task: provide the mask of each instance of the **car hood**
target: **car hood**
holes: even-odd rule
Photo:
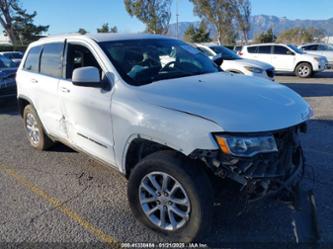
[[[320,58],[322,60],[327,60],[325,56],[318,55],[314,54],[304,53],[303,54],[299,54],[303,59],[307,59],[309,60],[313,59],[312,60],[316,58]]]
[[[142,86],[138,88],[140,99],[147,103],[164,108],[205,119],[215,123],[221,127],[222,131],[231,132],[256,132],[271,131],[286,128],[301,123],[310,118],[312,111],[308,104],[298,94],[286,87],[264,79],[226,73],[214,73],[202,75],[161,81]]]
[[[306,51],[305,54],[311,55],[315,55],[317,57],[326,57],[328,60],[328,58],[332,59],[333,55],[333,51],[323,51],[325,52],[319,51]]]
[[[273,68],[273,66],[267,63],[262,62],[260,61],[248,59],[242,59],[244,58],[238,60],[234,60],[234,62],[238,63],[243,66],[247,66],[258,67],[265,70]]]

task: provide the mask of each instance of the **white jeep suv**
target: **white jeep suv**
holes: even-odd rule
[[[240,195],[249,202],[267,196],[278,195],[296,185],[302,177],[304,168],[302,149],[298,137],[299,133],[305,130],[306,122],[311,116],[311,108],[300,96],[288,88],[268,80],[221,72],[220,68],[198,50],[181,41],[161,36],[149,35],[91,34],[85,35],[73,35],[44,38],[30,45],[17,72],[18,98],[20,112],[24,121],[26,133],[31,146],[39,150],[49,149],[54,142],[58,141],[87,154],[119,171],[128,178],[128,199],[135,217],[150,228],[163,234],[175,241],[189,241],[199,238],[209,231],[213,213],[214,192],[219,190],[215,184],[217,179],[230,179],[239,185]]]
[[[295,46],[293,45],[289,45],[273,43],[269,43],[265,44],[256,44],[252,45],[244,46],[242,50],[239,54],[242,58],[253,59],[268,63],[274,66],[275,70],[278,72],[293,72],[299,77],[305,78],[310,77],[314,74],[312,73],[320,72],[324,70],[328,67],[328,62],[326,58],[322,56],[317,56],[306,54]]]

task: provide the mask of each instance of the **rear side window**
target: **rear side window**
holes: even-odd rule
[[[39,61],[41,49],[41,46],[35,46],[37,47],[32,47],[28,53],[27,58],[24,65],[24,69],[28,71],[38,73],[39,71]]]
[[[250,53],[257,53],[258,49],[258,47],[256,46],[252,46],[254,47],[248,47],[247,49],[249,54]]]
[[[258,53],[261,54],[271,54],[271,46],[259,46],[259,48]]]
[[[42,52],[40,68],[40,73],[53,77],[60,78],[62,77],[62,61],[63,55],[64,43],[52,43],[44,45],[43,52]]]
[[[318,48],[318,50],[323,51],[329,50],[327,49],[329,48],[325,45],[319,45]]]

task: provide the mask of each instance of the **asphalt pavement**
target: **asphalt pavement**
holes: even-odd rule
[[[128,205],[126,193],[126,179],[115,170],[98,163],[84,154],[76,152],[63,145],[59,144],[47,152],[39,152],[32,149],[26,140],[22,121],[17,112],[14,100],[9,103],[0,103],[0,247],[9,246],[27,248],[27,245],[42,248],[52,246],[66,246],[75,248],[104,247],[108,245],[126,247],[130,245],[120,243],[143,243],[156,242],[155,246],[168,244],[159,244],[167,241],[155,233],[146,228],[135,220]],[[276,76],[277,80],[298,92],[310,103],[314,110],[315,115],[309,123],[309,132],[301,137],[309,170],[313,168],[315,175],[314,190],[316,198],[321,235],[320,246],[324,248],[333,248],[333,125],[333,72],[324,72],[311,79],[300,79],[293,76]],[[221,202],[216,203],[214,224],[211,233],[201,242],[211,247],[228,247],[231,243],[233,248],[251,247],[256,248],[260,245],[270,248],[275,244],[282,248],[295,247],[291,221],[291,211],[287,206],[276,202],[266,201],[259,202],[238,217],[238,200],[222,187]],[[131,244],[135,246],[150,246],[146,244]]]

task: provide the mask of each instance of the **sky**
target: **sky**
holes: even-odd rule
[[[75,32],[81,27],[92,33],[96,32],[96,28],[107,22],[111,26],[117,25],[119,32],[127,33],[143,31],[145,27],[138,19],[130,17],[126,11],[122,0],[29,0],[21,0],[22,6],[30,12],[36,10],[38,14],[35,20],[35,24],[50,25],[48,34],[55,34]],[[333,17],[333,0],[251,0],[252,6],[252,11],[253,15],[263,14],[270,15],[274,15],[280,17],[286,17],[290,19],[327,19]],[[188,0],[178,0],[179,12],[179,21],[193,21],[200,20],[193,13],[193,4]],[[172,12],[173,12],[171,23],[176,22],[176,4],[177,0],[173,0]]]

